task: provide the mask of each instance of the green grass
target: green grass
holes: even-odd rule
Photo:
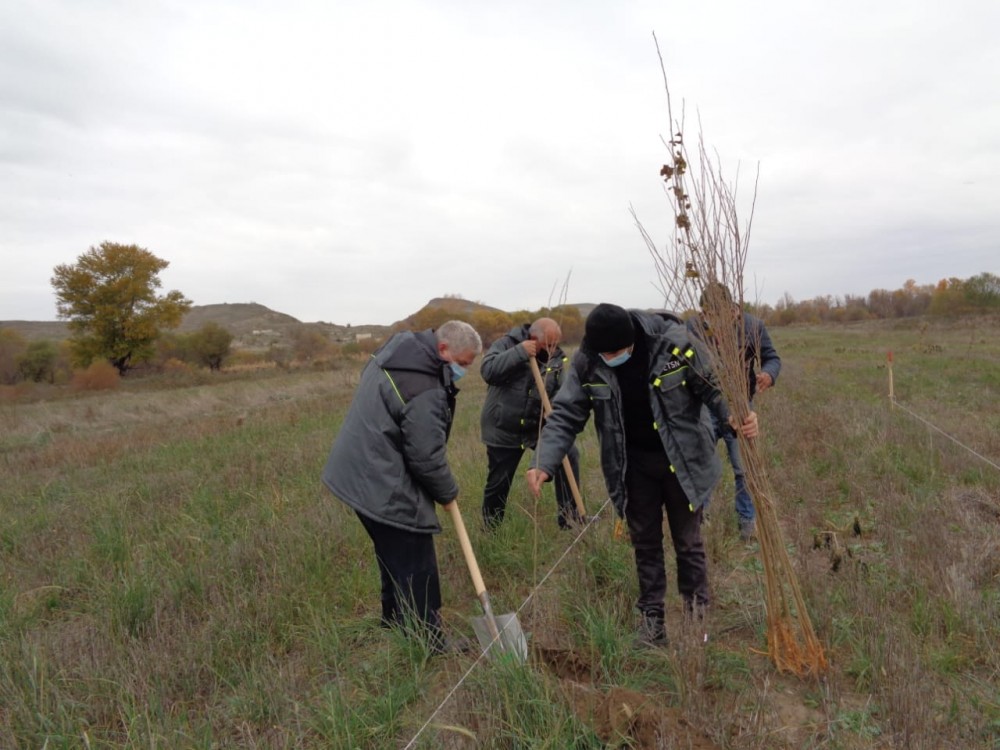
[[[634,647],[636,575],[629,545],[613,539],[610,511],[581,538],[557,529],[551,486],[538,502],[516,480],[504,527],[488,536],[478,520],[487,459],[477,431],[485,387],[474,372],[463,381],[449,453],[461,489],[460,506],[497,612],[519,611],[534,648],[527,665],[430,655],[425,643],[378,627],[378,575],[368,539],[353,514],[320,486],[319,474],[349,401],[360,362],[340,363],[335,372],[290,372],[261,378],[226,376],[186,387],[128,380],[118,391],[1,405],[0,420],[0,747],[359,748],[403,747],[423,726],[416,747],[558,748],[653,747],[658,733],[681,746],[732,748],[1000,747],[1000,472],[890,403],[885,352],[892,349],[896,400],[995,463],[1000,457],[1000,327],[966,330],[958,323],[923,329],[880,324],[771,330],[785,367],[776,389],[758,398],[767,456],[787,548],[832,669],[822,682],[776,674],[766,655],[763,572],[755,547],[738,542],[728,470],[716,493],[705,529],[715,607],[708,620],[709,643],[683,623],[672,583],[667,598],[670,646],[652,652]],[[479,607],[449,519],[441,513],[443,533],[436,538],[447,626],[468,636]],[[580,439],[584,494],[591,513],[605,500],[592,427]],[[648,697],[656,708],[634,706],[637,695]]]

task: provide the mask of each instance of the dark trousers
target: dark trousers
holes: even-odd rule
[[[509,447],[487,446],[488,466],[488,475],[484,491],[482,510],[484,524],[489,528],[494,528],[502,524],[512,482],[517,470],[525,449],[520,447]],[[573,496],[563,468],[561,466],[554,478],[555,491],[558,509],[557,519],[560,528],[569,528],[579,517]],[[579,477],[579,462],[578,451],[574,445],[567,454],[575,477]]]
[[[409,624],[426,627],[433,640],[442,638],[440,613],[441,601],[439,576],[432,534],[410,532],[386,525],[358,513],[360,520],[373,542],[381,580],[382,625],[386,627]]]
[[[663,618],[666,589],[665,561],[663,543],[663,513],[665,509],[676,558],[677,585],[687,611],[709,605],[706,551],[701,535],[702,510],[692,511],[687,498],[670,466],[669,461],[662,450],[639,450],[629,447],[627,454],[626,480],[627,498],[625,514],[635,558],[640,592],[636,607],[646,616]]]

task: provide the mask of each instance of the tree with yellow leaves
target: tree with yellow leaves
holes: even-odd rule
[[[123,375],[135,364],[152,358],[155,343],[162,330],[177,327],[192,303],[176,290],[159,297],[155,291],[162,285],[158,274],[170,264],[137,245],[125,245],[105,241],[79,256],[75,264],[62,264],[55,267],[51,282],[56,293],[58,317],[69,321],[72,354],[75,364],[85,367],[95,360],[106,359]]]

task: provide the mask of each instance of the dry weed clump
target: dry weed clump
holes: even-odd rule
[[[166,375],[171,376],[186,375],[191,373],[194,369],[190,364],[179,359],[175,358],[170,358],[162,364],[162,372]]]
[[[108,362],[103,360],[97,360],[83,370],[74,371],[70,384],[73,391],[86,391],[109,390],[117,388],[121,379],[118,370]]]
[[[12,404],[31,399],[38,389],[37,384],[29,382],[24,382],[11,385],[0,385],[0,404]]]

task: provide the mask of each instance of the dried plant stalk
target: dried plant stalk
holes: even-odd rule
[[[633,212],[633,216],[654,261],[666,307],[681,311],[701,308],[712,346],[706,347],[714,362],[715,376],[735,418],[742,423],[750,411],[743,324],[734,317],[733,303],[743,310],[744,271],[753,212],[751,203],[750,218],[743,227],[737,213],[736,185],[730,186],[723,178],[721,163],[708,155],[699,127],[698,145],[693,159],[685,145],[683,107],[680,119],[674,118],[665,68],[656,43],[667,96],[668,115],[672,136],[664,141],[671,158],[660,171],[674,216],[674,229],[670,249],[660,252]],[[757,532],[764,571],[769,655],[779,671],[802,675],[823,673],[828,667],[822,644],[817,639],[791,562],[785,547],[775,507],[775,500],[759,440],[748,440],[738,436],[746,481],[758,514]],[[702,293],[720,284],[735,294],[732,302],[718,295]]]

